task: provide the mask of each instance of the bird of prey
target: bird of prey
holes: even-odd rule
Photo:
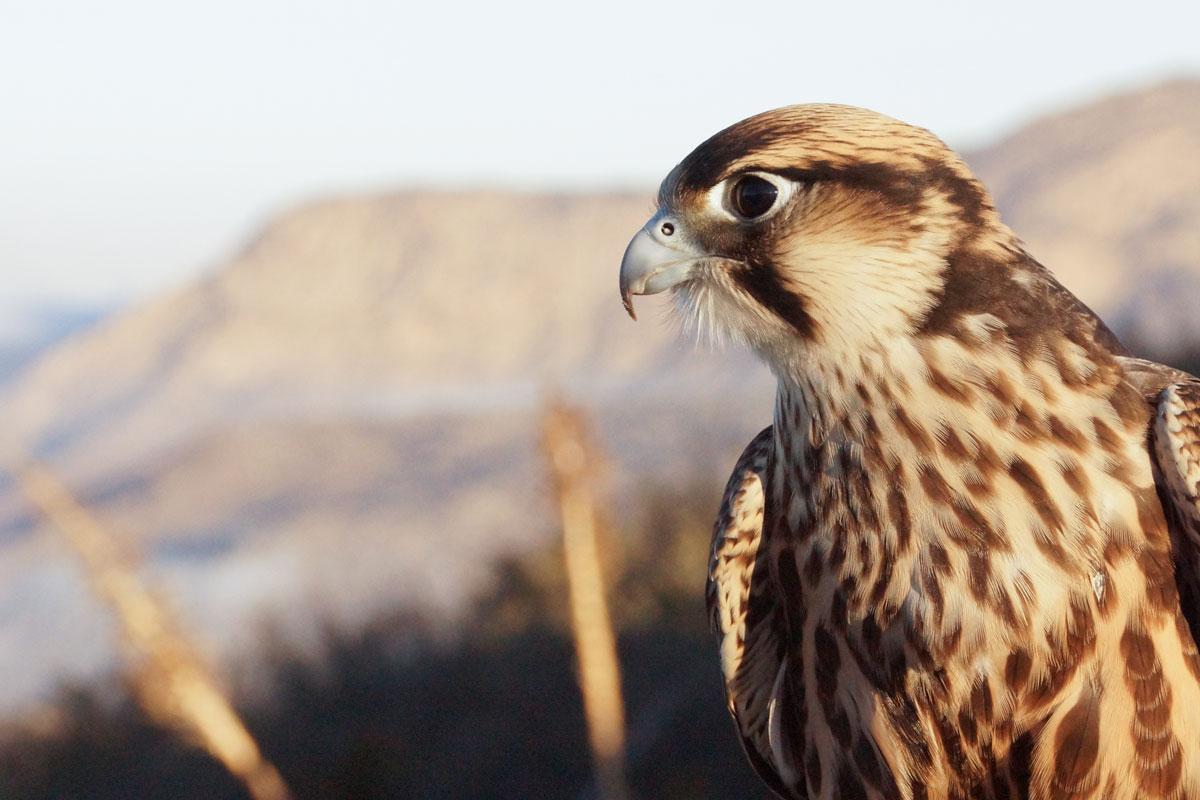
[[[632,316],[631,296],[672,290],[686,325],[751,347],[769,366],[779,381],[773,423],[753,439],[732,472],[715,528],[707,594],[730,708],[750,762],[775,793],[784,798],[1200,798],[1200,382],[1183,372],[1129,356],[1105,324],[1024,250],[961,159],[931,133],[863,109],[810,104],[771,111],[734,124],[699,145],[662,182],[657,211],[628,246],[619,272],[622,298]]]

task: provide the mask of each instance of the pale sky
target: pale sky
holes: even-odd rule
[[[0,2],[0,317],[23,305],[130,302],[160,292],[220,263],[273,214],[318,195],[415,186],[506,186],[526,188],[630,188],[648,191],[693,146],[719,128],[767,108],[798,102],[832,101],[866,106],[931,129],[959,149],[986,144],[1034,117],[1118,90],[1181,75],[1200,75],[1200,4],[1194,1],[1126,3],[1013,0],[1003,3],[917,2],[614,2],[575,4],[554,2],[416,3],[213,0],[187,4],[146,0]]]

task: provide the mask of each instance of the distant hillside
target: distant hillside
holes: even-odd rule
[[[641,323],[628,321],[617,298],[617,271],[623,247],[650,211],[651,186],[642,193],[612,196],[405,192],[317,201],[280,217],[208,279],[110,319],[57,347],[0,392],[7,434],[35,448],[100,512],[139,544],[155,577],[170,586],[193,627],[226,652],[250,649],[262,618],[276,615],[298,632],[324,617],[353,621],[398,601],[454,611],[499,554],[540,546],[554,531],[536,447],[536,409],[544,388],[556,387],[587,404],[612,458],[616,514],[629,513],[634,492],[656,482],[695,480],[710,483],[713,499],[740,445],[771,418],[771,378],[748,355],[699,353],[677,340],[656,299],[639,303]],[[1200,339],[1200,187],[1200,82],[1190,80],[1118,97],[1040,121],[968,159],[993,191],[1004,216],[1039,258],[1117,327],[1166,348],[1168,332],[1185,331]],[[20,501],[0,482],[0,687],[0,706],[43,685],[48,674],[95,671],[112,651],[101,614],[91,609],[74,567],[50,537],[37,537]]]
[[[402,193],[319,201],[277,219],[225,266],[198,284],[108,320],[46,356],[4,395],[8,427],[60,471],[105,518],[139,544],[157,578],[169,586],[194,626],[226,651],[252,646],[262,620],[278,615],[294,632],[313,627],[313,616],[349,622],[406,601],[452,612],[487,576],[495,556],[543,544],[554,530],[537,449],[536,413],[546,391],[562,391],[589,404],[617,461],[613,486],[622,498],[650,472],[708,479],[717,491],[729,458],[771,416],[770,380],[749,355],[697,353],[647,303],[647,318],[636,325],[625,316],[617,293],[617,269],[626,241],[645,219],[645,196],[524,195],[496,193]],[[13,584],[0,583],[0,640],[37,641],[36,659],[85,674],[99,664],[102,614],[78,612],[87,597],[51,539],[32,539],[24,503],[0,481],[0,578],[11,563]],[[21,669],[28,685],[42,679],[28,669],[29,647],[0,648],[0,676]],[[706,398],[724,390],[725,404]]]
[[[629,235],[645,220],[645,197],[536,196],[495,193],[403,194],[323,200],[279,218],[223,268],[201,283],[126,313],[52,353],[27,375],[5,398],[12,430],[62,465],[91,476],[90,464],[105,472],[176,442],[201,428],[233,421],[367,413],[409,417],[431,412],[526,405],[544,380],[624,381],[666,365],[696,374],[697,362],[676,357],[684,351],[661,321],[635,326],[625,318],[617,297],[616,268]]]
[[[1178,80],[1157,87],[1121,95],[1041,119],[982,152],[968,155],[968,161],[992,192],[1005,221],[1023,238],[1031,251],[1071,289],[1119,330],[1159,349],[1172,349],[1178,340],[1200,340],[1200,161],[1200,80]]]

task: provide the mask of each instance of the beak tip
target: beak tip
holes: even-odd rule
[[[631,295],[626,291],[622,291],[622,303],[626,312],[633,321],[637,320],[636,314],[632,302]]]

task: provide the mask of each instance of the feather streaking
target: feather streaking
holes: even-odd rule
[[[733,125],[702,144],[669,173],[660,190],[658,211],[631,243],[620,271],[623,298],[671,289],[691,330],[715,330],[756,350],[779,379],[774,422],[750,443],[730,478],[714,532],[707,596],[729,702],[752,767],[784,798],[1200,798],[1200,398],[1200,383],[1189,375],[1129,356],[1105,325],[1023,249],[966,166],[931,133],[862,109],[816,104],[774,110]]]

